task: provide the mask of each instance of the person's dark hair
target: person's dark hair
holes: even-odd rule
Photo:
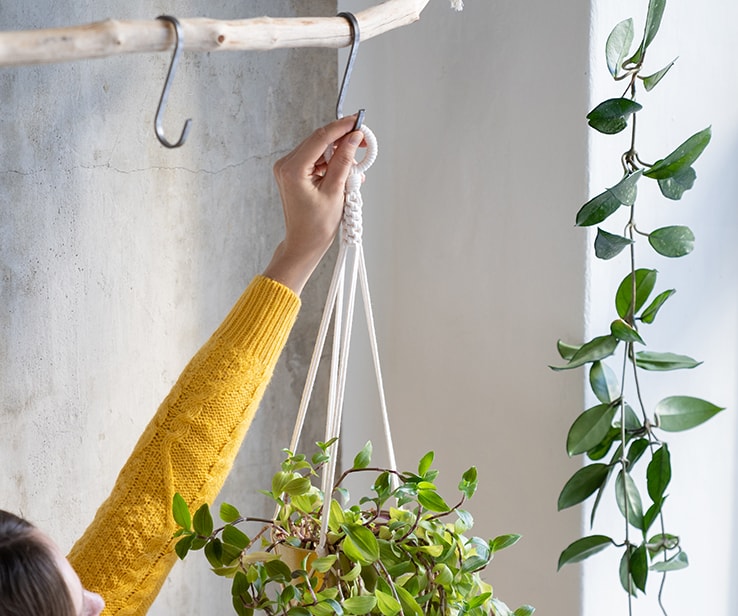
[[[0,616],[75,616],[74,606],[66,583],[56,563],[50,548],[43,536],[32,524],[13,514],[0,510]]]

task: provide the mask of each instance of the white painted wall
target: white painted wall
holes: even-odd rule
[[[555,512],[558,492],[580,461],[566,459],[564,445],[567,428],[588,401],[582,372],[553,375],[546,366],[556,362],[555,339],[575,341],[601,333],[612,319],[609,289],[622,278],[622,259],[604,266],[595,262],[586,231],[573,228],[574,215],[585,199],[613,183],[622,143],[589,132],[584,117],[593,104],[622,91],[609,80],[603,53],[605,38],[616,22],[633,15],[641,32],[647,1],[620,2],[524,3],[467,0],[464,13],[453,14],[445,0],[433,0],[418,24],[362,45],[346,108],[367,107],[367,122],[380,138],[380,157],[365,183],[365,242],[388,395],[400,465],[410,467],[426,451],[433,448],[447,488],[453,492],[459,472],[474,463],[480,468],[481,488],[471,505],[480,534],[520,531],[525,539],[495,561],[490,577],[501,597],[514,605],[528,600],[543,614],[625,614],[628,606],[617,580],[617,565],[604,554],[556,573],[557,555],[570,541],[590,531],[583,511]],[[691,225],[698,237],[696,252],[684,260],[648,259],[661,273],[661,284],[680,288],[648,336],[654,347],[674,329],[683,329],[684,340],[673,349],[706,360],[700,369],[649,379],[647,397],[653,403],[673,391],[701,395],[729,408],[736,408],[737,301],[735,175],[732,171],[738,146],[735,75],[731,42],[738,5],[722,0],[702,4],[669,2],[662,30],[650,54],[655,71],[678,54],[681,58],[670,76],[651,95],[641,121],[644,153],[667,153],[688,135],[712,123],[715,139],[698,164],[698,184],[678,205],[654,199],[654,208],[667,222]],[[736,612],[738,595],[729,582],[736,577],[736,425],[732,411],[691,433],[671,439],[676,480],[671,490],[668,518],[682,535],[693,566],[669,578],[666,603],[672,616],[691,613],[730,614]],[[362,330],[357,328],[344,441],[347,458],[370,437],[381,442],[373,382]],[[603,528],[621,529],[620,515],[604,509]],[[637,605],[636,614],[657,614],[651,598]],[[339,8],[357,11],[368,4],[345,1]],[[638,219],[648,226],[650,214]]]

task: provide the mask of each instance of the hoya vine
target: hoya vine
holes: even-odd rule
[[[645,59],[661,24],[666,0],[649,0],[644,35],[631,55],[634,32],[633,19],[622,20],[611,32],[606,43],[606,63],[615,82],[625,84],[623,94],[600,103],[587,116],[589,125],[598,132],[613,136],[629,129],[629,143],[620,160],[620,179],[583,205],[575,217],[578,227],[598,226],[624,207],[630,211],[621,234],[598,227],[594,245],[596,257],[607,260],[629,252],[628,271],[614,294],[615,314],[608,331],[578,347],[559,342],[558,351],[567,364],[553,369],[566,370],[588,366],[590,386],[599,403],[579,414],[569,430],[566,445],[569,456],[585,455],[586,463],[566,482],[557,501],[560,510],[582,503],[593,496],[591,523],[608,486],[613,486],[616,502],[625,522],[622,540],[600,534],[583,537],[570,544],[560,555],[558,567],[583,560],[609,547],[622,551],[618,576],[627,594],[629,615],[638,591],[645,593],[650,573],[661,575],[657,599],[663,613],[667,614],[662,598],[666,573],[687,567],[689,561],[677,533],[667,524],[665,503],[672,476],[670,452],[663,434],[690,429],[706,421],[723,409],[705,400],[678,394],[666,397],[651,407],[645,404],[642,383],[643,371],[662,372],[696,368],[701,362],[683,354],[649,349],[647,331],[675,290],[657,290],[658,270],[637,266],[636,243],[645,239],[659,257],[682,258],[692,251],[695,239],[689,227],[674,224],[646,230],[635,223],[638,210],[653,205],[637,203],[638,183],[654,179],[665,199],[678,200],[693,186],[697,174],[692,166],[707,146],[712,135],[709,127],[689,137],[672,152],[653,163],[644,162],[637,148],[637,119],[642,106],[638,99],[641,91],[649,92],[667,75],[674,61],[654,73],[645,73]],[[642,495],[638,486],[645,485],[647,494]]]

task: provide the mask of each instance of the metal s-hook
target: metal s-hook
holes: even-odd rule
[[[337,17],[342,17],[348,20],[350,25],[352,37],[352,42],[346,68],[344,74],[339,92],[336,108],[336,118],[340,119],[344,116],[342,108],[346,92],[353,68],[360,41],[360,30],[358,21],[352,13],[348,12],[340,12]],[[363,123],[365,113],[365,109],[360,109],[353,130],[359,130]]]
[[[171,61],[167,75],[165,84],[160,99],[155,118],[155,130],[157,138],[162,145],[168,148],[176,148],[182,146],[187,138],[191,127],[192,120],[187,118],[179,139],[176,143],[171,143],[165,138],[162,123],[163,111],[166,103],[173,78],[182,50],[182,30],[180,22],[174,17],[167,15],[162,15],[157,17],[158,19],[170,22],[174,27],[176,39],[175,49]]]

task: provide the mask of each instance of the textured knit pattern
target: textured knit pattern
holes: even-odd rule
[[[223,484],[257,408],[299,310],[299,299],[291,290],[267,278],[257,277],[244,293],[220,327],[190,362],[142,435],[121,472],[111,494],[98,511],[92,523],[72,549],[69,559],[87,589],[101,594],[107,603],[104,615],[144,615],[151,605],[176,559],[173,549],[175,525],[170,512],[174,492],[180,492],[193,510],[216,497]]]

